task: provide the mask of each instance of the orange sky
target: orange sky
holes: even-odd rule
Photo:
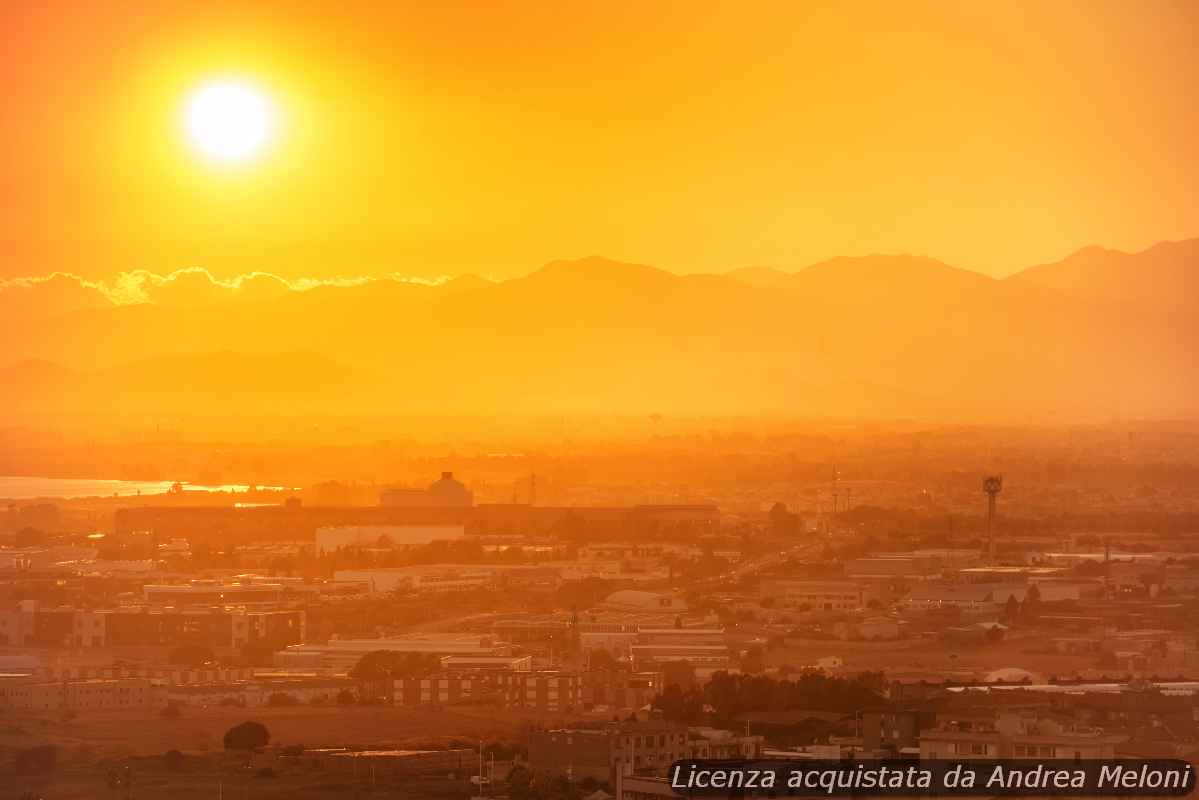
[[[1130,250],[1199,234],[1199,161],[1193,157],[1199,102],[1199,5],[1189,2],[924,3],[754,2],[410,3],[313,3],[104,1],[100,2],[6,2],[0,12],[0,47],[5,55],[5,112],[0,115],[0,182],[7,202],[0,223],[0,278],[68,270],[92,277],[140,267],[161,272],[198,265],[222,276],[258,268],[289,277],[392,272],[429,275],[474,272],[500,277],[523,273],[550,259],[598,253],[681,271],[717,271],[756,263],[793,269],[835,254],[913,251],[996,274],[1055,259],[1089,242]],[[220,171],[194,157],[179,132],[180,103],[206,77],[242,75],[268,88],[285,116],[277,146],[260,162]]]

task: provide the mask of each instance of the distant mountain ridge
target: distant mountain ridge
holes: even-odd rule
[[[255,293],[218,303],[201,283],[198,303],[177,294],[166,304],[95,305],[61,279],[46,283],[67,305],[33,308],[38,286],[0,288],[0,321],[8,367],[0,370],[13,414],[73,413],[99,409],[128,414],[223,413],[231,409],[420,410],[553,413],[576,410],[640,413],[658,410],[743,414],[771,413],[976,418],[1047,416],[1061,420],[1102,416],[1184,417],[1199,414],[1199,376],[1194,368],[1199,239],[1127,254],[1092,247],[1000,280],[918,256],[838,257],[791,272],[757,267],[716,275],[684,275],[599,257],[554,261],[521,278],[496,282],[466,276],[437,285],[393,280],[332,282],[302,292],[257,280]],[[170,286],[196,285],[201,275]]]
[[[1079,250],[1059,262],[1031,267],[1016,274],[1009,279],[1054,289],[1071,295],[1111,304],[1131,306],[1151,311],[1171,310],[1177,312],[1193,308],[1199,293],[1199,238],[1176,242],[1162,242],[1144,251],[1134,254],[1092,246]]]

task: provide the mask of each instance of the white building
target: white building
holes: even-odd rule
[[[773,600],[776,606],[783,608],[803,608],[816,611],[850,611],[863,608],[867,601],[865,590],[861,584],[849,581],[831,581],[786,579],[762,580],[759,596],[763,600]]]
[[[329,552],[346,547],[372,548],[377,547],[386,548],[423,545],[436,541],[448,541],[459,540],[465,536],[465,527],[460,524],[405,524],[393,525],[329,526],[317,528],[315,535],[315,549],[318,554]]]
[[[623,590],[612,593],[600,604],[603,608],[626,611],[657,612],[686,612],[688,607],[685,600],[680,596],[672,594],[635,590]]]
[[[290,668],[319,669],[336,673],[343,673],[349,670],[367,653],[383,650],[403,654],[420,654],[440,657],[451,656],[506,656],[511,654],[511,646],[486,635],[480,636],[459,636],[412,638],[333,640],[325,644],[308,644],[294,645],[275,653],[274,662],[277,667]]]

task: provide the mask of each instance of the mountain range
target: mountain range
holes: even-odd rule
[[[1196,313],[1199,300],[1199,239],[1160,244],[1134,255],[1089,246],[1056,263],[1035,266],[1001,280],[916,256],[841,257],[793,271],[751,266],[719,275],[687,275],[596,257],[552,262],[526,276],[499,282],[468,276],[433,285],[391,278],[296,284],[263,273],[222,282],[197,269],[166,276],[129,276],[109,287],[64,274],[0,284],[0,332],[5,348],[0,373],[10,420],[77,414],[140,416],[454,411],[468,413],[663,412],[938,418],[958,421],[1038,418],[1066,421],[1110,417],[1192,418],[1199,410]]]

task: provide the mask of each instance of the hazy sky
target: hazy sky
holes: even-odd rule
[[[912,251],[996,274],[1053,259],[1091,242],[1128,250],[1199,234],[1199,160],[1194,157],[1199,101],[1199,4],[1192,2],[728,2],[397,3],[125,2],[11,2],[0,10],[0,46],[5,54],[4,113],[0,115],[0,180],[6,204],[0,223],[0,276],[68,270],[95,277],[138,267],[162,272],[198,265],[223,275],[259,268],[290,277],[387,272],[517,274],[551,259],[598,253],[682,271],[713,271],[754,264],[794,268],[835,255]],[[184,97],[207,79],[236,75],[262,85],[282,113],[278,140],[259,162],[216,169],[189,151],[179,124]]]

